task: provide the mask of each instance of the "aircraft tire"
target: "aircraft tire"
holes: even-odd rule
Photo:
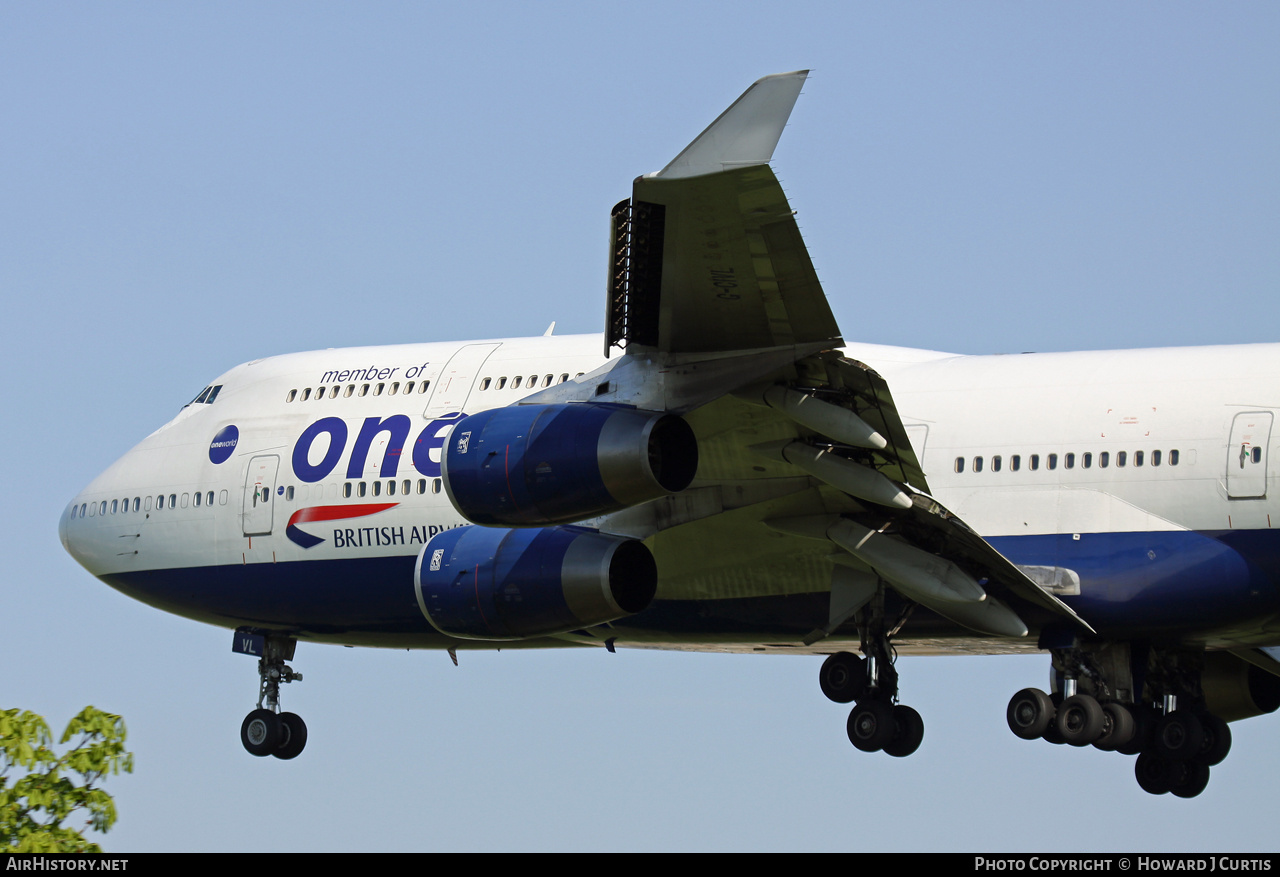
[[[1059,733],[1064,741],[1072,746],[1081,747],[1092,744],[1102,735],[1106,722],[1106,715],[1102,707],[1094,697],[1084,694],[1077,694],[1063,701],[1057,712],[1056,724]]]
[[[1136,724],[1132,713],[1123,704],[1113,702],[1103,705],[1106,722],[1103,732],[1094,743],[1095,748],[1104,751],[1115,751],[1132,740],[1136,733]]]
[[[1010,729],[1018,738],[1031,740],[1040,738],[1053,723],[1056,712],[1056,708],[1050,696],[1039,689],[1028,688],[1020,691],[1011,698],[1006,711],[1006,718]]]
[[[866,689],[866,669],[862,658],[849,652],[839,652],[829,656],[820,667],[819,681],[823,694],[835,703],[851,703],[858,699]]]
[[[256,709],[248,714],[242,723],[241,732],[242,745],[252,755],[262,757],[272,754],[278,747],[281,736],[280,718],[273,712],[265,709]]]
[[[1149,794],[1160,795],[1168,793],[1172,788],[1174,782],[1181,777],[1181,773],[1175,770],[1175,763],[1167,760],[1150,750],[1146,750],[1139,755],[1135,763],[1135,776],[1140,787]]]
[[[1205,734],[1206,740],[1195,760],[1211,767],[1220,764],[1230,751],[1232,740],[1230,729],[1226,722],[1219,717],[1210,713],[1204,713],[1199,716]]]
[[[860,751],[873,752],[881,749],[892,740],[896,730],[893,708],[888,702],[877,699],[868,699],[856,705],[850,714],[847,723],[847,733],[851,743]]]
[[[1170,761],[1187,761],[1199,754],[1205,742],[1205,736],[1202,724],[1195,714],[1189,711],[1180,709],[1165,715],[1157,725],[1152,744],[1155,752]]]
[[[893,757],[905,757],[915,752],[921,744],[924,734],[924,722],[918,712],[909,706],[898,705],[893,708],[893,719],[895,727],[894,737],[882,747],[884,752]]]
[[[279,759],[286,760],[293,759],[304,750],[307,740],[307,729],[305,723],[299,715],[289,712],[283,712],[278,717],[281,727],[281,738],[277,747],[271,754]]]
[[[1065,744],[1065,740],[1058,729],[1056,718],[1056,711],[1061,708],[1064,698],[1060,691],[1055,691],[1050,693],[1050,699],[1055,711],[1055,720],[1050,722],[1041,738],[1054,745],[1060,745]]]
[[[1184,769],[1182,777],[1170,789],[1172,794],[1181,798],[1193,798],[1202,793],[1207,786],[1210,778],[1210,766],[1200,761],[1196,760],[1183,764]]]

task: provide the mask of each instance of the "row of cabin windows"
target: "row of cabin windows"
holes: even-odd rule
[[[430,380],[417,382],[413,381],[403,382],[380,382],[375,384],[365,383],[360,385],[348,384],[345,388],[340,385],[320,386],[316,388],[291,389],[287,394],[286,402],[291,403],[295,401],[322,400],[326,398],[335,399],[341,394],[344,398],[355,396],[362,397],[370,395],[381,396],[385,391],[387,395],[407,395],[416,392],[420,394],[424,393],[430,388]]]
[[[1125,467],[1131,464],[1134,468],[1148,465],[1158,468],[1166,458],[1161,450],[1150,451],[1149,455],[1141,449],[1133,452],[1119,451],[1115,453],[1115,466]],[[1064,453],[1061,458],[1063,469],[1074,469],[1077,464],[1077,453]],[[1095,456],[1091,451],[1079,454],[1080,467],[1086,469],[1094,467]],[[1112,453],[1104,451],[1097,454],[1098,468],[1108,468],[1112,462]],[[990,458],[990,471],[999,473],[1004,467],[1003,455],[995,455]],[[1009,471],[1018,471],[1022,468],[1023,456],[1015,454],[1010,456],[1008,462]],[[1041,467],[1041,455],[1032,453],[1027,460],[1027,468],[1033,472]],[[1059,454],[1052,453],[1045,456],[1046,469],[1055,470],[1059,467]],[[976,473],[984,471],[984,455],[972,457],[971,470]],[[1179,462],[1179,450],[1173,449],[1167,452],[1167,465],[1176,466]],[[954,468],[955,473],[963,473],[966,468],[966,457],[956,457]],[[1261,448],[1255,448],[1256,463],[1261,459]]]
[[[322,386],[315,388],[292,389],[287,393],[286,402],[330,399],[367,396],[394,395],[422,394],[428,391],[431,381],[386,382],[357,384]],[[539,384],[539,374],[526,377],[519,374],[509,379],[505,376],[496,378],[486,377],[480,381],[479,390],[484,391],[492,388],[496,390],[525,388],[534,390]],[[569,373],[561,373],[558,378],[553,374],[541,375],[541,388],[549,387],[553,382],[564,383],[570,379]],[[584,373],[578,373],[576,377],[582,377]]]
[[[433,494],[439,494],[442,489],[442,479],[411,479],[364,482],[344,482],[342,486],[342,494],[344,498],[372,496],[376,497],[384,495],[391,496],[399,495],[408,496],[414,493],[424,495],[429,491]],[[295,498],[295,486],[285,487],[284,498],[291,503]]]
[[[518,389],[523,385],[526,389],[533,389],[539,386],[539,376],[535,374],[526,377],[519,375],[512,377],[508,387],[508,378],[505,376],[494,379],[486,377],[481,380],[479,388],[482,392],[491,388],[495,390]],[[541,387],[545,388],[551,386],[553,382],[558,383],[566,383],[570,378],[569,373],[561,373],[557,380],[555,375],[547,374],[541,377]],[[582,377],[584,373],[580,372],[576,377]]]
[[[178,508],[213,506],[215,496],[214,491],[150,496],[107,500],[96,503],[83,503],[71,506],[70,519],[78,518],[133,513]],[[228,490],[221,490],[218,494],[218,505],[225,505],[228,500]]]

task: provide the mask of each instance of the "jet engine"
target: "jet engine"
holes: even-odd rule
[[[415,570],[415,589],[420,608],[434,628],[456,638],[500,641],[550,635],[615,620],[647,609],[656,592],[657,572],[654,558],[642,542],[575,527],[505,529],[465,526],[439,533],[422,548]]]
[[[1280,678],[1226,652],[1212,652],[1207,655],[1201,679],[1207,710],[1229,722],[1274,712],[1280,707]]]
[[[452,504],[467,520],[483,525],[532,526],[576,522],[683,490],[692,482],[698,463],[697,443],[691,428],[679,416],[596,404],[517,405],[486,411],[465,418],[451,430],[441,461],[443,482]]]

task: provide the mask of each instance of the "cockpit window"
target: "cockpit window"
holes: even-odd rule
[[[215,400],[223,385],[206,386],[188,405],[199,404],[212,404]]]

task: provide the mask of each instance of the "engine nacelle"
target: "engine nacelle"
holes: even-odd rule
[[[1207,709],[1212,713],[1229,722],[1273,712],[1280,708],[1280,678],[1226,652],[1207,653],[1201,681]]]
[[[467,520],[484,525],[531,526],[575,522],[684,490],[694,478],[698,462],[697,443],[691,428],[678,416],[595,404],[515,405],[465,417],[451,431],[441,458],[442,479],[452,504]]]
[[[457,638],[504,641],[556,634],[615,620],[647,609],[656,592],[657,570],[652,555],[642,542],[572,527],[509,529],[466,526],[438,533],[422,548],[415,571],[415,590],[420,607],[430,624],[441,632]]]

